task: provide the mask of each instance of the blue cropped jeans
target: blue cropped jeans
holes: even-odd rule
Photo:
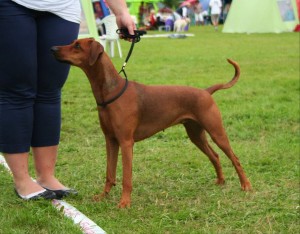
[[[50,49],[52,46],[69,44],[78,37],[79,24],[65,20],[51,13],[32,10],[19,5],[9,0],[0,0],[0,48],[0,152],[5,153],[24,153],[29,151],[31,146],[36,147],[51,146],[58,145],[60,136],[61,118],[61,90],[66,80],[69,70],[69,65],[60,63],[52,56]]]

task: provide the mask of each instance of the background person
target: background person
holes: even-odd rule
[[[194,10],[195,24],[198,25],[204,25],[204,18],[203,11],[204,13],[202,6],[200,2],[196,2],[198,3],[194,4],[193,8]]]
[[[210,0],[209,5],[209,6],[211,9],[211,20],[214,27],[217,32],[218,29],[219,22],[221,11],[222,13],[222,4],[221,0]]]
[[[178,8],[174,13],[175,21],[179,19],[183,19],[188,18],[188,13],[190,12],[188,12],[191,7],[191,4],[190,3],[186,3],[186,4]]]

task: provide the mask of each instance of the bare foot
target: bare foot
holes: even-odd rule
[[[26,196],[33,193],[41,191],[44,189],[40,185],[35,182],[30,178],[22,181],[19,181],[15,182],[15,188],[18,194],[23,195],[21,196]]]
[[[54,177],[49,177],[47,178],[41,178],[37,179],[39,185],[40,185],[45,188],[52,190],[62,190],[67,188]]]

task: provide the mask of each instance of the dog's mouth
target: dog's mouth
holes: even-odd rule
[[[56,52],[52,51],[53,53],[53,57],[54,55],[55,59],[62,63],[64,63],[72,65],[72,63],[68,60],[61,58],[59,54]]]
[[[61,58],[60,57],[57,53],[54,52],[53,54],[56,60],[57,60],[62,63],[71,64],[72,66],[72,63],[68,60]]]
[[[72,63],[70,61],[58,58],[55,56],[55,57],[59,62],[68,64],[72,65]]]

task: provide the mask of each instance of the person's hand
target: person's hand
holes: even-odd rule
[[[128,12],[123,12],[123,13],[116,15],[116,21],[119,28],[127,28],[128,31],[130,35],[134,35],[134,30],[136,30],[136,27],[134,22],[132,18]],[[123,39],[122,33],[121,35],[120,33],[120,38]],[[127,39],[125,40],[131,41],[131,39]]]
[[[129,13],[125,0],[106,0],[107,3],[114,14],[115,14],[116,18],[116,22],[118,26],[119,29],[125,28],[128,30],[129,34],[134,35],[134,31],[136,28],[135,24],[132,18]],[[121,34],[120,36],[121,40],[122,38],[125,39]],[[132,41],[132,39],[128,39],[128,38],[125,40]]]

